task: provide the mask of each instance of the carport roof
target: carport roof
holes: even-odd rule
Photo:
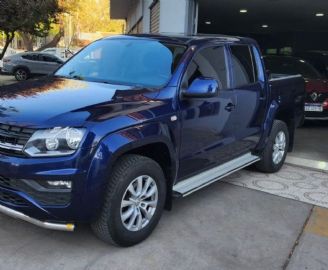
[[[127,18],[129,7],[131,4],[131,0],[110,0],[110,17],[113,19],[123,19]]]
[[[199,32],[208,33],[252,33],[275,32],[295,32],[299,31],[318,32],[328,32],[328,0],[235,0],[199,0]],[[242,9],[247,10],[247,13],[240,13]],[[324,16],[317,16],[315,15],[323,12]],[[266,24],[269,27],[261,27]]]

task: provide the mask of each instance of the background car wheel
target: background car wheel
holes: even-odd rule
[[[28,79],[29,77],[29,73],[27,69],[23,68],[18,68],[14,73],[14,75],[17,81],[24,81]]]
[[[274,122],[270,136],[262,156],[262,160],[255,164],[255,167],[259,170],[263,172],[269,173],[273,173],[279,171],[283,165],[285,161],[287,155],[289,144],[289,134],[287,126],[283,121],[278,120],[274,121]]]
[[[97,219],[91,225],[94,232],[101,240],[112,244],[126,247],[140,243],[149,236],[156,226],[162,214],[164,207],[166,195],[166,184],[164,175],[161,167],[156,162],[149,158],[137,155],[126,155],[119,160],[114,167],[110,177],[103,207]]]

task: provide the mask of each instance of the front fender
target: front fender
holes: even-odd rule
[[[171,171],[170,180],[173,184],[173,179],[175,179],[177,172],[178,162],[176,158],[176,147],[175,136],[168,126],[162,123],[153,122],[155,123],[149,123],[136,126],[107,135],[104,139],[101,140],[96,149],[88,172],[86,187],[86,193],[89,194],[88,200],[96,204],[93,207],[99,209],[102,205],[104,193],[106,189],[108,179],[110,172],[118,158],[128,152],[138,148],[144,146],[156,143],[161,143],[165,144],[170,153],[171,163]]]

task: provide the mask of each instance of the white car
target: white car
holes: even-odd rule
[[[50,74],[54,71],[61,65],[65,62],[55,55],[53,55],[41,52],[26,52],[4,58],[3,72],[14,75],[17,81],[23,81],[35,75],[45,75]]]
[[[14,49],[10,48],[9,47],[6,51],[6,52],[3,58],[14,55],[17,53]],[[3,66],[3,60],[0,60],[0,71],[2,70]],[[0,53],[2,53],[3,49],[4,48],[0,47]]]
[[[63,48],[59,48],[53,47],[55,48],[48,48],[42,51],[42,53],[46,53],[49,54],[54,55],[64,60],[66,60],[68,59],[74,55],[75,54],[68,49]]]

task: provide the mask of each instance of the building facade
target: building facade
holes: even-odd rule
[[[198,8],[196,0],[111,0],[110,4],[111,18],[114,19],[125,19],[127,24],[126,29],[126,33],[164,33],[187,34],[192,34],[197,32],[197,24]]]

